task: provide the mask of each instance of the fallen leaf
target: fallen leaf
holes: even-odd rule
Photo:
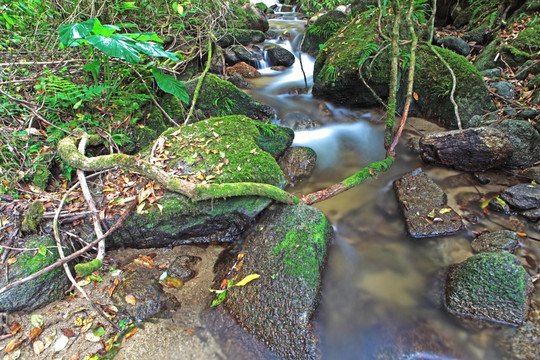
[[[439,212],[440,214],[444,214],[452,211],[452,209],[450,208],[442,208],[444,209],[440,209]]]
[[[517,232],[518,235],[522,237],[526,237],[529,236],[525,233],[521,232]]]
[[[247,275],[246,277],[236,284],[233,286],[244,286],[250,282],[260,277],[260,275],[258,274],[249,274],[251,275]]]
[[[417,102],[419,98],[419,97],[417,93],[415,92],[413,92],[413,97]]]
[[[22,344],[24,340],[23,337],[18,337],[18,338],[11,340],[5,348],[4,350],[7,354],[8,353],[15,350],[16,349]]]
[[[38,340],[33,343],[33,349],[34,353],[38,355],[44,351],[45,350],[45,346],[43,342],[40,340]]]
[[[17,258],[16,257],[12,257],[7,260],[7,264],[10,265],[14,264],[17,260]]]
[[[32,342],[35,339],[42,333],[43,329],[42,327],[33,327],[30,333],[29,337]]]
[[[90,342],[94,342],[95,343],[100,341],[101,339],[100,337],[95,335],[91,332],[89,332],[84,335],[85,340],[86,340]]]
[[[77,336],[74,331],[68,328],[64,328],[62,329],[61,330],[61,331],[65,336],[70,337],[75,337]]]
[[[195,329],[191,328],[189,328],[184,331],[189,335],[193,335],[195,333]]]
[[[151,264],[144,260],[139,258],[133,260],[133,263],[136,265],[148,268],[148,269],[152,269],[153,265],[153,261],[152,264]]]
[[[131,305],[136,305],[136,300],[134,296],[132,295],[126,295],[125,298],[126,303],[133,304]]]
[[[74,354],[68,359],[71,360],[78,360],[80,359],[80,355],[78,352]]]
[[[132,330],[128,333],[126,334],[125,339],[128,339],[134,335],[137,329],[138,328],[134,327],[133,330]]]
[[[35,327],[42,328],[44,324],[44,322],[42,316],[37,314],[35,314],[31,316],[31,324]]]
[[[67,336],[63,335],[62,335],[55,341],[54,346],[54,351],[57,352],[62,351],[67,345],[69,341],[69,339]]]
[[[19,323],[15,322],[14,321],[11,325],[11,334],[14,335],[19,331],[23,328],[22,327]]]

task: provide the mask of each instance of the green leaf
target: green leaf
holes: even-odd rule
[[[39,254],[44,255],[45,255],[47,251],[47,247],[44,245],[40,247],[38,251]]]
[[[189,96],[185,90],[185,86],[182,82],[171,76],[163,73],[158,69],[156,67],[152,67],[151,71],[160,89],[168,93],[178,97],[181,101],[187,104],[189,103]]]
[[[78,23],[62,25],[58,28],[58,31],[61,43],[65,46],[71,46],[75,40],[84,38],[87,35],[92,31],[96,22],[100,22],[96,18],[92,18],[82,23]]]
[[[152,42],[135,41],[137,42],[133,45],[141,52],[151,56],[158,57],[163,57],[171,59],[175,61],[179,61],[178,56],[174,53],[164,51],[162,45]]]
[[[218,295],[218,298],[212,301],[212,305],[210,306],[214,307],[219,305],[225,300],[227,291],[226,290],[222,292]]]
[[[43,319],[41,315],[39,315],[35,314],[31,316],[31,323],[34,327],[39,328],[41,328],[42,327],[44,323]]]
[[[103,279],[99,276],[93,275],[89,275],[88,278],[88,280],[99,282],[103,282]]]
[[[93,335],[97,337],[100,337],[105,334],[105,329],[101,326],[98,327],[92,330]]]
[[[85,38],[87,41],[99,50],[109,56],[123,59],[130,63],[134,64],[138,63],[140,59],[138,50],[134,46],[135,40],[129,38],[122,35],[113,35],[109,37],[98,35],[91,35]]]

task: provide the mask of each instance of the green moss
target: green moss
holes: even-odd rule
[[[25,245],[26,248],[39,248],[41,251],[28,251],[21,254],[17,257],[17,262],[10,268],[11,275],[17,275],[17,277],[22,277],[30,275],[57,261],[59,258],[57,250],[53,247],[56,245],[54,240],[48,237],[32,236]],[[63,272],[62,268],[58,268],[37,278],[37,281],[58,276]]]
[[[43,204],[39,201],[36,200],[30,204],[26,213],[23,221],[21,225],[21,230],[28,233],[37,231],[38,227],[42,220],[44,211]]]
[[[48,183],[51,173],[48,168],[47,165],[43,164],[39,164],[36,168],[35,172],[33,176],[32,181],[33,184],[41,189],[45,189]]]
[[[319,284],[320,271],[324,261],[326,249],[325,241],[328,229],[328,224],[325,216],[322,213],[319,220],[311,229],[297,229],[287,232],[284,240],[271,250],[274,255],[282,254],[284,265],[284,270],[287,276],[302,277],[310,288],[315,289]],[[291,226],[291,222],[297,221],[297,218],[290,218],[284,225],[286,228]]]
[[[525,30],[521,31],[513,43],[514,47],[519,50],[527,53],[532,54],[536,53],[540,51],[540,22],[536,21],[533,25],[528,26]]]
[[[169,169],[176,169],[179,175],[196,182],[200,182],[206,179],[218,184],[244,182],[251,182],[271,184],[279,184],[283,179],[283,174],[272,155],[262,149],[256,142],[262,137],[257,122],[245,116],[228,116],[219,118],[213,118],[195,123],[181,128],[174,137],[169,137],[176,129],[167,131],[163,134],[166,138],[170,159],[166,162]]]

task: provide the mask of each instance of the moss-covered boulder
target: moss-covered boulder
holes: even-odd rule
[[[519,49],[514,46],[503,43],[502,38],[497,38],[489,43],[486,47],[483,52],[479,54],[474,64],[476,68],[482,71],[483,70],[494,68],[499,66],[504,67],[508,66],[515,68],[522,66],[526,62],[535,58],[535,54],[524,51]],[[522,44],[526,44],[524,40]]]
[[[233,29],[230,33],[223,35],[218,39],[217,43],[220,47],[225,48],[234,44],[238,44],[245,45],[256,43],[262,43],[266,38],[265,33],[259,30],[241,29]]]
[[[518,258],[508,252],[485,252],[476,255],[457,265],[453,265],[448,269],[447,276],[445,298],[445,307],[448,312],[458,317],[468,319],[477,320],[481,322],[490,322],[517,325],[523,324],[527,318],[529,307],[529,297],[532,290],[532,283],[530,277],[521,264]]]
[[[69,282],[62,267],[60,267],[31,281],[24,283],[5,292],[0,295],[0,312],[8,312],[8,313],[20,311],[29,312],[62,297],[69,286]],[[39,249],[37,250],[27,251],[18,255],[15,263],[9,266],[7,277],[3,274],[0,278],[0,287],[30,275],[57,261],[59,258],[55,245],[55,241],[48,237],[33,236],[25,243],[24,247],[30,249]]]
[[[531,54],[535,54],[540,52],[540,22],[536,21],[531,25],[527,26],[527,28],[520,32],[513,42],[513,46],[517,49],[524,52]]]
[[[289,206],[277,205],[268,211],[255,228],[239,244],[229,251],[225,261],[217,266],[216,286],[225,278],[235,275],[238,281],[250,274],[259,273],[260,277],[243,287],[234,287],[228,291],[225,302],[225,306],[245,329],[262,341],[282,359],[318,359],[317,338],[313,332],[311,322],[319,303],[321,287],[321,277],[327,254],[329,243],[333,233],[332,228],[322,212],[315,208],[304,205]],[[239,252],[245,253],[242,260],[243,264],[236,274],[229,274],[230,270],[237,261]]]
[[[314,80],[313,95],[340,104],[356,106],[381,106],[373,92],[383,99],[387,99],[390,68],[388,50],[378,53],[380,41],[376,28],[376,20],[364,14],[360,15],[327,41],[325,49],[319,53],[314,68]],[[450,100],[450,92],[452,85],[451,73],[427,45],[418,46],[414,91],[418,96],[411,106],[411,114],[431,118],[451,128],[457,128],[453,105]],[[453,70],[457,79],[454,97],[459,107],[459,112],[463,126],[467,127],[472,117],[495,109],[483,80],[477,69],[469,63],[466,58],[446,49],[435,47],[434,50],[443,57]],[[403,102],[406,76],[402,76],[398,105]],[[359,73],[359,60],[365,60],[362,64],[362,76]],[[369,86],[371,90],[364,84],[362,77]]]
[[[44,209],[43,205],[40,201],[36,200],[31,203],[28,207],[23,220],[21,224],[21,230],[26,233],[32,233],[36,232],[40,224],[43,219]]]
[[[333,10],[321,16],[306,29],[302,46],[302,51],[306,52],[315,57],[320,51],[319,45],[323,44],[336,32],[345,25],[348,16],[341,11]]]
[[[264,32],[268,31],[269,27],[268,21],[266,16],[264,12],[256,6],[252,4],[248,3],[240,7],[234,6],[232,19],[230,19],[230,23],[232,23],[233,27],[239,29],[249,29],[258,30]]]
[[[229,116],[201,121],[179,129],[171,128],[162,134],[165,140],[166,158],[161,164],[167,171],[171,171],[191,182],[200,183],[229,183],[252,182],[284,186],[284,177],[274,157],[278,156],[291,144],[294,133],[289,129],[269,124],[264,124],[243,116]],[[230,242],[272,201],[255,196],[235,197],[210,201],[194,202],[183,195],[168,193],[158,201],[159,206],[150,207],[146,213],[131,215],[126,221],[122,229],[112,234],[108,239],[108,247],[130,247],[141,248],[171,246],[188,243]]]
[[[257,120],[266,120],[275,116],[275,111],[269,107],[256,102],[247,94],[229,82],[221,79],[215,75],[211,74],[207,74],[204,79],[196,104],[196,108],[202,111],[206,117],[233,115],[245,115]],[[186,82],[186,90],[190,97],[190,102],[192,101],[194,92],[198,82],[199,78]]]

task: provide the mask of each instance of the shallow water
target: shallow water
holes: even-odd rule
[[[491,330],[480,332],[467,331],[441,310],[434,289],[435,275],[448,265],[460,262],[472,255],[471,243],[473,231],[482,229],[499,230],[504,226],[527,233],[536,238],[540,238],[538,231],[531,225],[514,218],[494,214],[484,218],[478,201],[472,204],[471,211],[477,212],[480,218],[477,224],[467,223],[467,228],[457,235],[430,239],[412,239],[407,236],[391,186],[393,180],[418,167],[422,167],[449,195],[449,204],[460,213],[456,199],[467,193],[477,194],[498,193],[502,185],[477,186],[469,175],[446,169],[427,166],[403,144],[410,138],[428,131],[437,130],[437,126],[420,119],[411,119],[398,149],[395,163],[389,171],[345,193],[315,205],[325,213],[335,228],[337,236],[331,251],[324,280],[322,303],[316,324],[323,337],[323,359],[348,359],[371,358],[389,343],[399,343],[404,352],[410,351],[412,359],[444,359],[449,358],[498,359],[490,341]],[[263,77],[249,81],[256,87],[250,93],[256,100],[274,107],[278,110],[277,124],[292,114],[309,118],[318,127],[296,132],[294,145],[310,146],[318,153],[317,167],[311,178],[288,190],[300,196],[331,185],[351,175],[370,163],[384,158],[382,113],[377,110],[340,108],[312,98],[311,94],[303,92],[304,78],[298,60],[300,36],[305,23],[297,20],[270,20],[271,30],[293,34],[285,46],[297,56],[295,66],[282,72],[261,68]],[[540,259],[537,242],[525,240],[521,252]],[[309,88],[312,84],[313,59],[306,54],[302,55]],[[409,340],[403,339],[404,334],[416,334]]]

